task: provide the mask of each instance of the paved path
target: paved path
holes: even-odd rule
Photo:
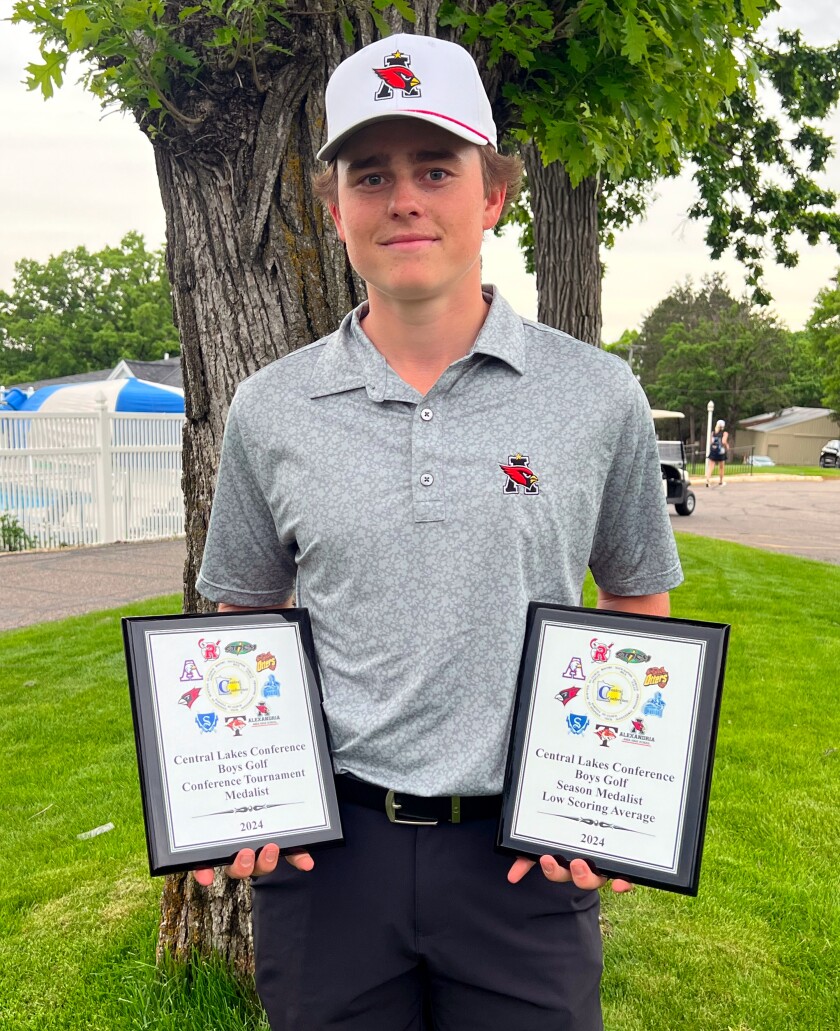
[[[94,547],[65,549],[0,555],[0,631],[122,605],[182,590],[183,574],[186,552],[184,539],[111,544]]]
[[[670,505],[672,527],[677,531],[712,537],[840,565],[840,478],[787,481],[768,481],[765,476],[727,478],[724,488],[713,486],[707,489],[701,478],[691,484],[698,500],[695,510],[690,517],[679,517]]]
[[[0,631],[130,603],[181,590],[186,546],[182,539],[0,555]],[[698,504],[691,517],[670,516],[674,530],[732,541],[840,565],[840,479],[787,482],[774,482],[755,476],[741,481],[734,477],[723,489],[694,484]]]

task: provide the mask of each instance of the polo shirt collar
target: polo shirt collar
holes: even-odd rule
[[[314,398],[364,388],[373,401],[394,400],[417,401],[420,395],[397,376],[364,332],[361,321],[368,311],[368,302],[364,302],[346,316],[335,333],[328,337],[315,365],[311,379],[309,397]],[[525,368],[524,334],[522,320],[493,286],[483,286],[483,294],[490,302],[489,312],[469,355],[480,354],[494,357],[506,363],[517,373],[522,374]]]
[[[470,353],[486,354],[503,361],[519,374],[525,373],[525,349],[523,320],[509,305],[494,286],[486,285],[482,288],[484,296],[490,301],[490,310]]]

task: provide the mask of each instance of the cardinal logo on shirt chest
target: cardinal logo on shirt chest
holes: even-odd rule
[[[506,477],[503,488],[504,494],[517,494],[521,492],[527,495],[536,495],[540,493],[538,482],[539,478],[530,467],[528,456],[518,453],[508,457],[508,464],[499,464]]]

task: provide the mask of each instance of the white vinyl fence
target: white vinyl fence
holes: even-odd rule
[[[183,414],[109,413],[103,407],[99,412],[80,414],[3,413],[0,417],[0,514],[16,522],[37,547],[102,544],[118,540],[153,539],[184,535],[183,497],[181,483]]]

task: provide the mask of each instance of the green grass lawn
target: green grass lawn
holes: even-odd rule
[[[770,466],[752,466],[736,461],[726,463],[727,473],[731,475],[789,475],[819,477],[826,479],[832,479],[840,477],[840,468],[821,468],[817,466],[780,465]]]
[[[694,899],[648,889],[606,899],[604,1005],[607,1031],[826,1031],[837,1028],[839,911],[835,884],[840,804],[840,697],[836,685],[837,643],[840,638],[840,567],[680,534],[678,540],[688,583],[673,594],[673,614],[732,623],[732,634],[699,898]],[[152,1029],[179,1031],[243,1031],[261,1026],[254,1000],[209,963],[182,970],[155,970],[154,955],[160,881],[149,879],[118,616],[177,611],[180,599],[174,596],[122,609],[0,634],[0,766],[3,786],[0,844],[7,865],[0,885],[0,1026],[5,1031]],[[111,822],[113,831],[80,841],[77,834]]]
[[[772,466],[749,466],[740,461],[731,461],[726,463],[726,476],[733,476],[792,476],[821,478],[830,480],[840,478],[840,468],[821,468],[817,466],[780,465]],[[701,462],[692,462],[689,470],[692,481],[702,480],[705,474],[705,465]]]

